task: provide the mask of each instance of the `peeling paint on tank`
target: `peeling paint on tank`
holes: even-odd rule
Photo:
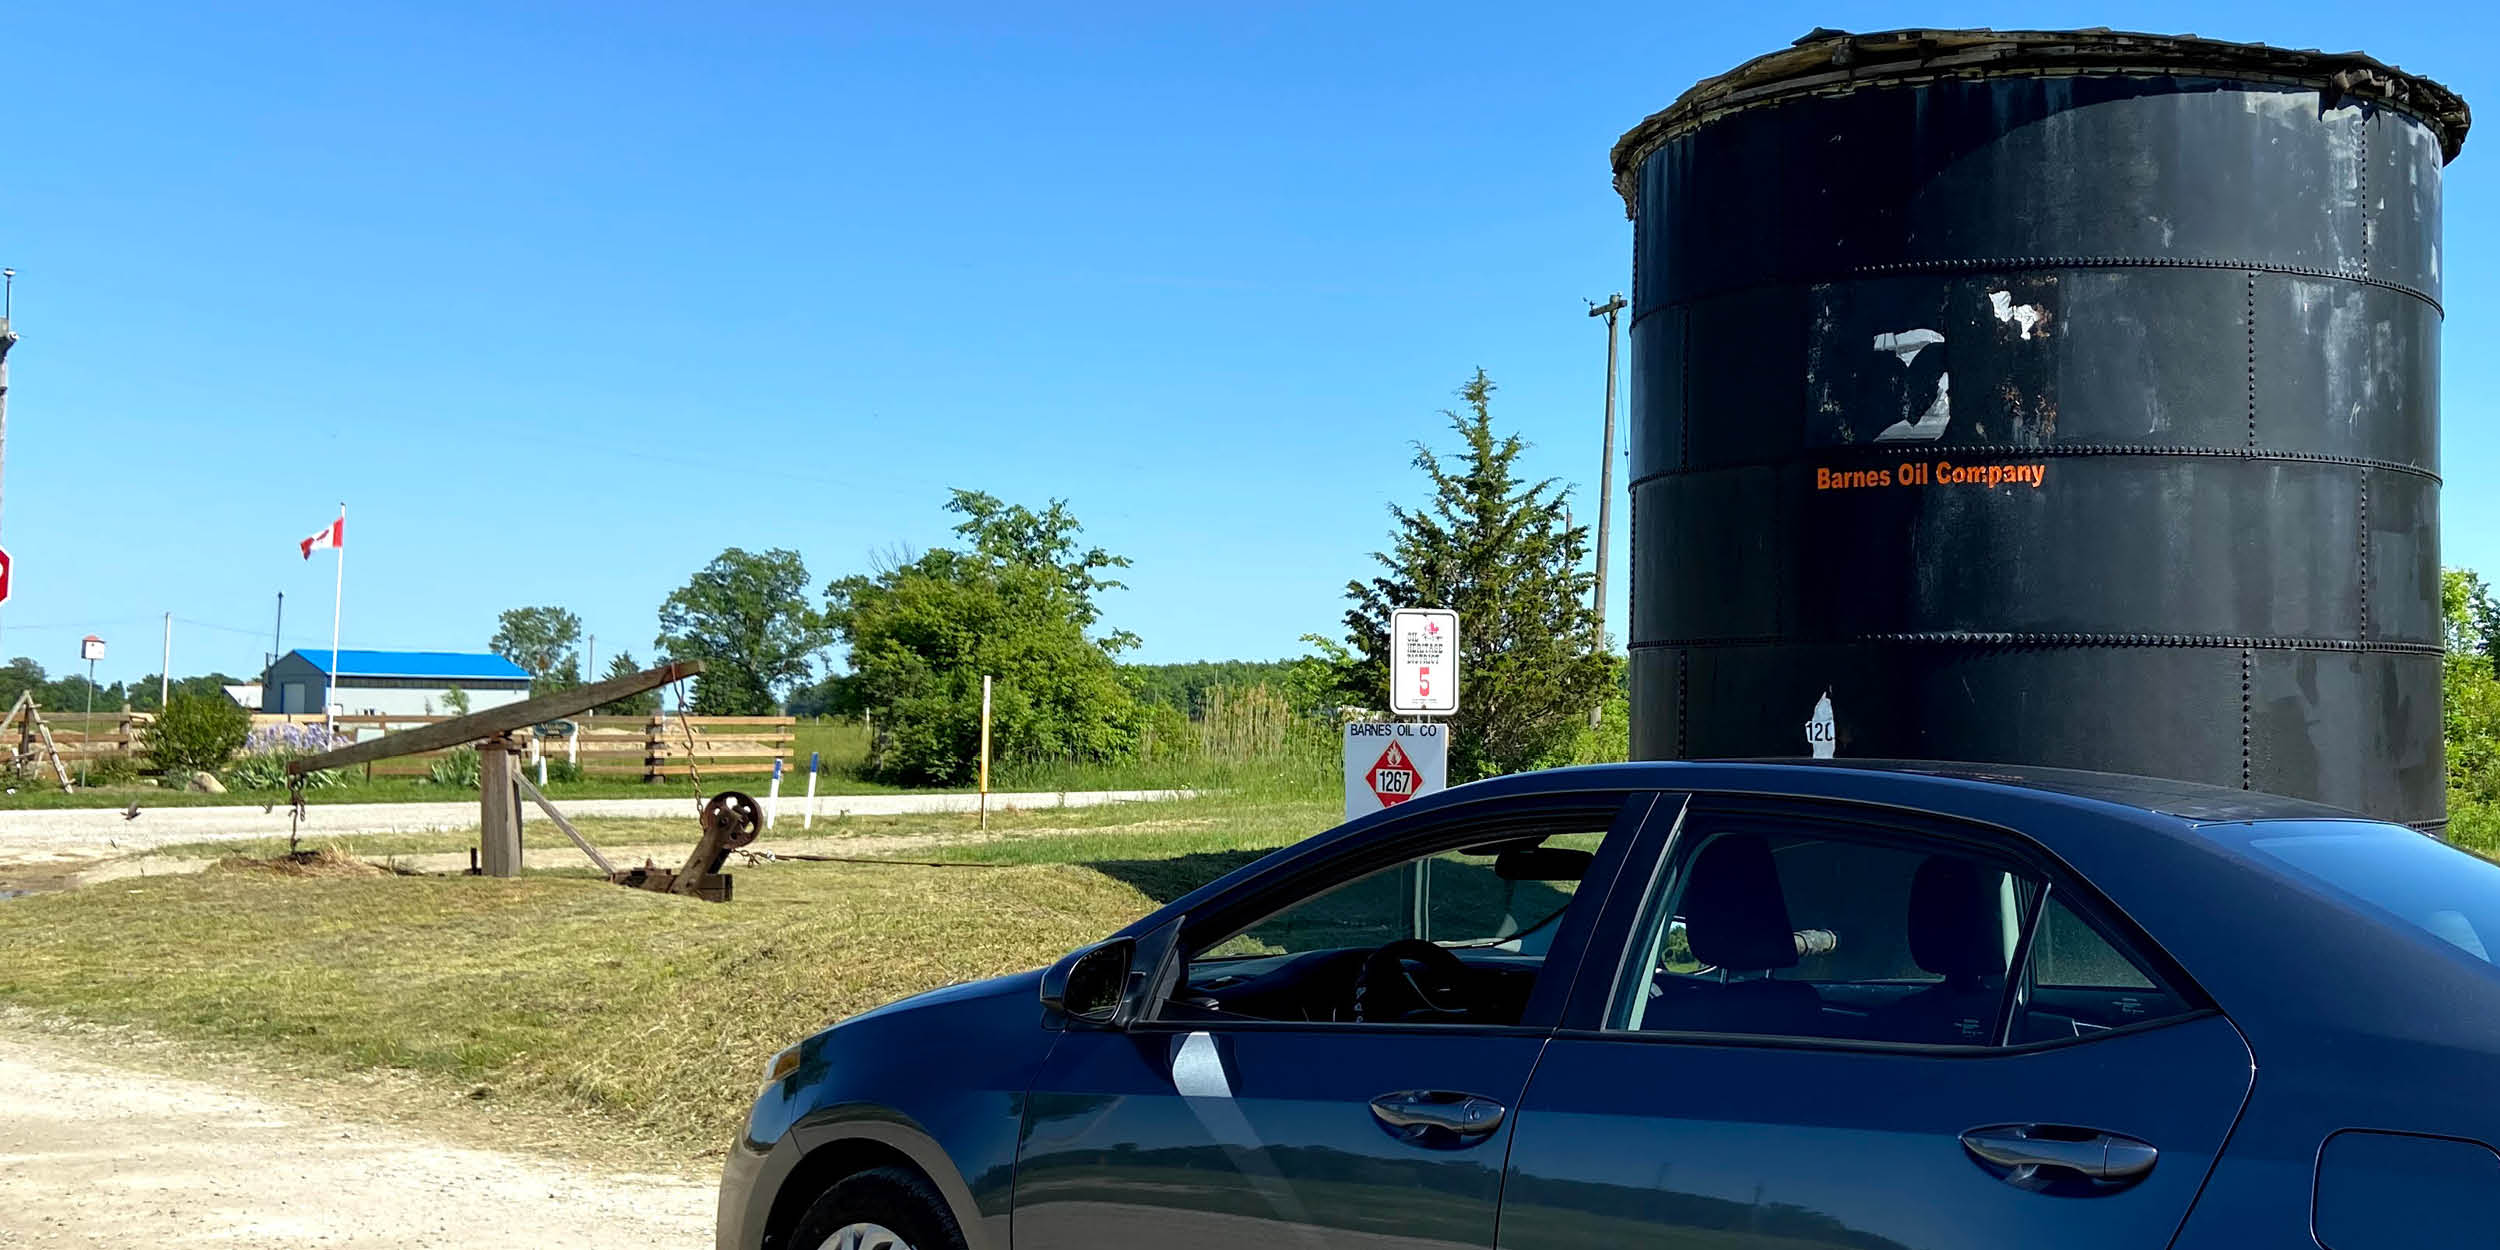
[[[1905,366],[1913,362],[1923,349],[1945,342],[1945,335],[1932,329],[1919,328],[1904,331],[1878,334],[1874,336],[1873,350],[1894,352]]]
[[[1988,293],[1988,298],[1993,314],[1999,322],[2018,325],[2022,340],[2028,341],[2034,338],[2035,329],[2045,324],[2048,319],[2046,312],[2039,305],[2013,303],[2011,291],[1999,290]]]

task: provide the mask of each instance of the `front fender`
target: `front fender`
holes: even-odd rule
[[[853,1018],[802,1043],[798,1068],[762,1092],[724,1172],[718,1244],[725,1250],[764,1250],[770,1237],[827,1187],[856,1168],[905,1158],[930,1178],[953,1212],[971,1250],[1006,1250],[1016,1151],[1028,1088],[1058,1033],[1046,1026],[1038,999],[1038,971],[940,990]]]

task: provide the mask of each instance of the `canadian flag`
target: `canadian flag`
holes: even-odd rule
[[[344,517],[340,517],[322,530],[302,540],[300,545],[304,559],[308,560],[315,550],[343,548]]]

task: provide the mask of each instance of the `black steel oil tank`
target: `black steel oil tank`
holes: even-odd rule
[[[2438,427],[2442,169],[2463,142],[2469,115],[2452,92],[2363,57],[2109,31],[1818,33],[1696,87],[1625,135],[1612,152],[1617,184],[1635,220],[1631,646],[1634,754],[1641,758],[1837,755],[2040,764],[2148,774],[2305,796],[2430,828],[2444,820],[2439,618]]]

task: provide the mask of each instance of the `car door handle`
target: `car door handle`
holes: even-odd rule
[[[1373,1116],[1391,1135],[1418,1144],[1436,1146],[1471,1145],[1488,1138],[1504,1121],[1508,1108],[1493,1099],[1479,1095],[1446,1091],[1400,1091],[1377,1096],[1370,1103]]]
[[[2132,1184],[2150,1173],[2159,1155],[2152,1145],[2123,1135],[2067,1126],[2036,1124],[2008,1124],[1974,1128],[1961,1134],[1960,1141],[1981,1162],[2004,1171],[2003,1180],[2032,1189],[2076,1176],[2102,1189]],[[2056,1170],[2044,1175],[2043,1168]]]

